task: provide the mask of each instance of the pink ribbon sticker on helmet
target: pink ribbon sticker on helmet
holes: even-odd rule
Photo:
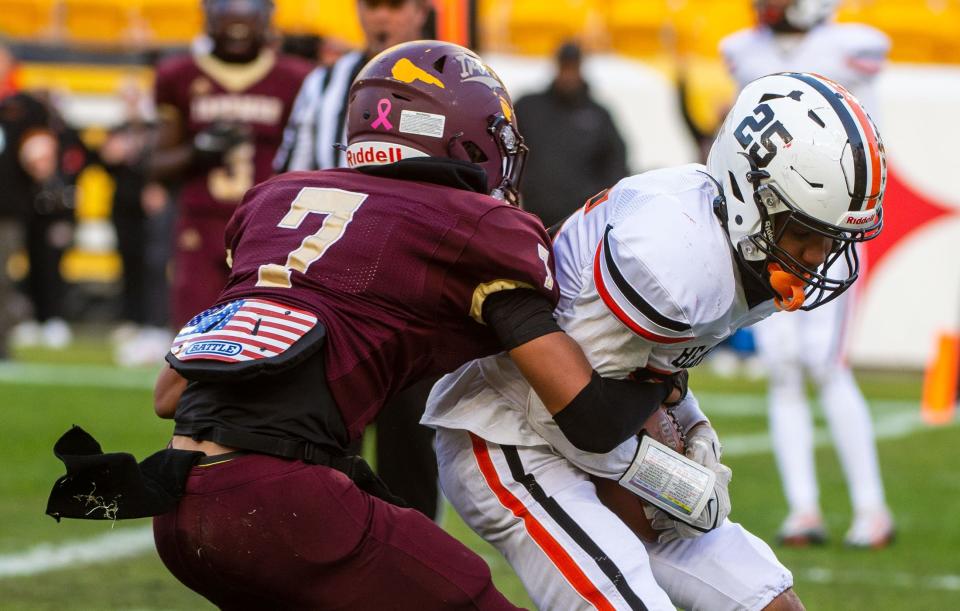
[[[392,105],[389,99],[384,98],[378,101],[377,107],[378,117],[371,125],[372,129],[376,129],[383,125],[385,130],[392,130],[393,127],[388,118]]]

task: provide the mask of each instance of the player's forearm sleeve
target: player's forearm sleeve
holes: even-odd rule
[[[666,399],[673,387],[671,381],[638,383],[630,380],[620,380],[605,378],[594,372],[589,383],[569,404],[552,417],[567,439],[579,450],[595,453],[607,453],[640,431],[648,418]]]
[[[561,331],[552,314],[552,305],[546,297],[531,289],[518,288],[499,291],[488,296],[484,302],[482,314],[484,321],[493,331],[504,350],[508,351],[544,335]]]

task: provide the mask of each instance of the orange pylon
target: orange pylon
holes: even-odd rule
[[[939,335],[933,357],[928,364],[925,375],[921,408],[922,417],[925,422],[932,425],[945,424],[953,420],[957,403],[958,377],[960,373],[960,335],[944,332]]]

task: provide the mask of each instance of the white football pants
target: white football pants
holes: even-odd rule
[[[813,417],[806,397],[805,375],[809,375],[819,389],[819,396],[847,483],[854,511],[884,507],[885,501],[869,409],[844,357],[844,334],[847,324],[849,296],[845,294],[831,302],[811,311],[779,312],[753,326],[758,351],[769,371],[769,417],[773,448],[785,493],[791,512],[819,510],[819,493],[815,470]]]
[[[698,538],[677,540],[666,544],[646,544],[600,502],[587,475],[545,445],[533,447],[501,446],[462,430],[438,429],[436,441],[442,491],[468,525],[506,557],[539,610],[566,611],[581,609],[625,609],[674,610],[676,605],[689,611],[761,609],[792,585],[792,576],[765,543],[731,521]]]

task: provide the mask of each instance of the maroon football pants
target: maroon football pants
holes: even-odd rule
[[[409,609],[420,611],[435,609],[516,609],[493,586],[488,565],[477,555],[417,511],[397,507],[363,492],[344,474],[331,468],[248,453],[226,462],[194,467],[177,509],[154,519],[155,544],[165,565],[180,581],[223,609]]]

